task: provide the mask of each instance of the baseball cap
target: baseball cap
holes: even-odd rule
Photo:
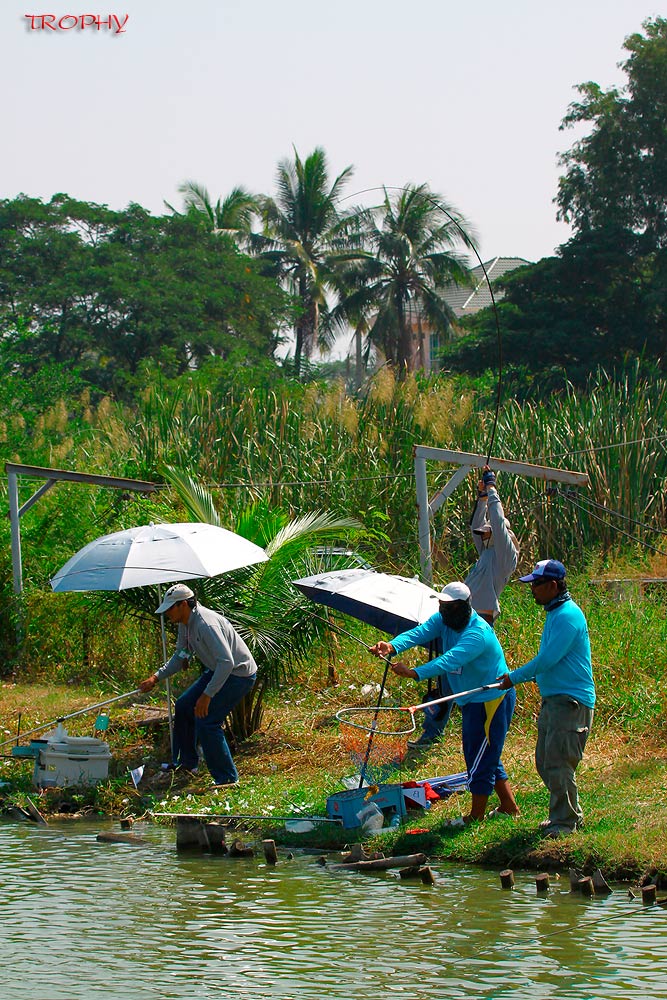
[[[440,593],[431,595],[442,602],[462,601],[470,599],[471,593],[469,589],[465,583],[457,581],[447,584]]]
[[[519,578],[521,583],[531,583],[537,580],[561,580],[565,578],[566,574],[565,566],[559,561],[555,560],[541,560],[536,565],[533,571],[526,576]]]
[[[178,603],[192,598],[195,596],[193,591],[185,584],[176,584],[167,590],[163,600],[159,607],[155,610],[155,614],[161,614],[165,612],[174,605]]]

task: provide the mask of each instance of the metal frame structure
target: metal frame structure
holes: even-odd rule
[[[481,469],[487,465],[494,471],[503,471],[551,482],[561,482],[579,486],[589,485],[589,477],[584,473],[521,462],[480,455],[422,446],[414,446],[414,461],[418,514],[418,528],[422,582],[433,585],[430,528],[432,517],[474,467]],[[426,472],[426,460],[448,463],[459,466],[445,486],[429,502]]]
[[[11,526],[11,545],[14,592],[19,595],[23,589],[20,526],[20,519],[57,481],[69,481],[125,490],[147,493],[156,491],[159,487],[153,483],[121,478],[16,464],[7,462],[4,467],[8,477],[9,512]],[[18,476],[26,476],[45,479],[44,484],[19,508],[18,490]]]

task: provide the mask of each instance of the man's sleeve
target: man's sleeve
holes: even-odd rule
[[[440,637],[442,630],[442,620],[438,611],[425,622],[412,629],[400,634],[391,640],[391,644],[397,654]]]
[[[478,499],[474,510],[472,519],[470,524],[470,528],[473,542],[479,555],[481,555],[483,548],[483,542],[480,535],[476,534],[474,529],[480,527],[485,523],[486,519],[487,503],[482,499]]]
[[[178,630],[176,648],[170,659],[155,672],[156,679],[160,680],[173,675],[181,670],[189,658],[190,654],[187,648],[187,632],[184,626],[179,623]]]
[[[543,633],[539,650],[536,656],[522,667],[510,672],[510,680],[515,684],[537,679],[539,674],[552,669],[569,651],[578,636],[578,629],[573,623],[569,622],[551,630],[548,636]]]
[[[492,526],[493,534],[493,542],[500,571],[500,575],[505,579],[510,577],[516,568],[518,558],[518,554],[507,527],[504,511],[496,489],[490,488],[488,502],[489,520]]]
[[[473,629],[466,632],[459,640],[454,647],[436,658],[416,668],[419,679],[426,679],[436,677],[444,673],[460,674],[466,664],[479,655],[483,651],[485,644],[484,636],[477,630]]]

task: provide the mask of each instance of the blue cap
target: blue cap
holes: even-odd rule
[[[528,575],[520,578],[520,582],[525,583],[531,583],[537,580],[561,580],[565,578],[566,574],[565,566],[559,561],[555,560],[541,560],[536,565],[533,571]]]

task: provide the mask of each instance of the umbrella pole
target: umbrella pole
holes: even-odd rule
[[[170,677],[166,678],[165,686],[167,701],[168,719],[170,738],[170,747],[173,755],[173,714]],[[167,663],[167,655],[166,634],[164,617],[164,613],[160,614],[161,635],[163,658],[163,662]],[[158,583],[158,596],[159,604],[162,604],[162,588]]]

